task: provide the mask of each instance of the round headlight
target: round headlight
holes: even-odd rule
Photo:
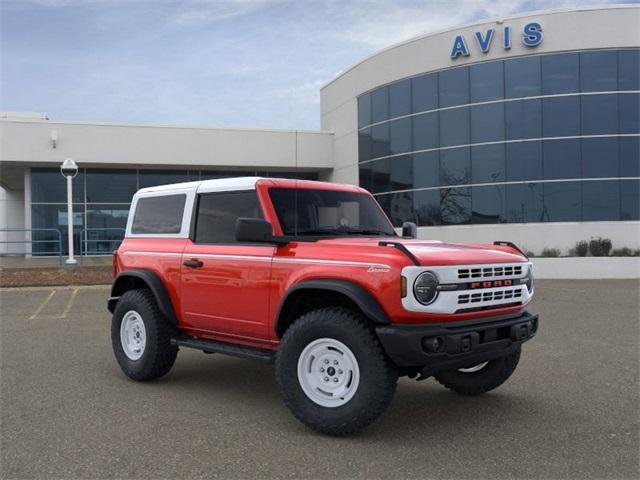
[[[438,280],[435,274],[431,272],[424,272],[417,277],[414,283],[414,287],[413,288],[415,297],[421,304],[426,305],[430,304],[435,300],[437,293]]]

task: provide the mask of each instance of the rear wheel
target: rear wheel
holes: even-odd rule
[[[137,381],[146,381],[161,377],[170,371],[176,359],[178,348],[170,343],[172,337],[176,335],[176,330],[161,313],[151,292],[145,289],[136,289],[125,292],[120,298],[116,306],[112,319],[111,333],[112,347],[117,361],[124,373],[131,378]]]
[[[513,373],[518,365],[522,349],[518,348],[514,353],[486,362],[464,368],[442,372],[435,375],[435,379],[441,384],[447,388],[458,393],[466,395],[475,395],[485,393],[498,387],[504,383]]]
[[[368,425],[384,412],[391,401],[396,388],[397,372],[384,353],[372,330],[359,312],[343,308],[330,307],[312,311],[299,318],[285,333],[280,343],[276,363],[276,374],[281,393],[287,406],[300,421],[313,429],[327,434],[340,435],[351,433]]]

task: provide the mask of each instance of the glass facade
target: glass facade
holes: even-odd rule
[[[82,251],[88,254],[106,254],[114,250],[123,237],[132,197],[139,188],[189,181],[244,176],[278,177],[317,180],[317,173],[309,172],[288,172],[200,170],[148,170],[126,169],[81,169],[73,181],[73,207],[74,243],[77,254],[82,243]],[[66,182],[58,169],[42,168],[32,168],[31,173],[32,211],[32,229],[58,229],[61,235],[63,254],[68,253],[67,230]],[[53,231],[33,232],[34,243],[32,249],[33,255],[46,255],[58,251],[58,245],[49,241],[58,239],[57,233]]]
[[[359,184],[374,193],[397,227],[405,221],[413,221],[422,226],[459,224],[638,220],[640,207],[640,49],[588,51],[530,56],[452,68],[399,81],[364,94],[358,98]]]

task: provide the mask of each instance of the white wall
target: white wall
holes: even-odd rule
[[[7,190],[0,186],[0,230],[7,229],[25,229],[24,216],[24,192],[19,190]],[[0,255],[8,252],[13,253],[25,252],[25,244],[6,244],[1,242],[8,241],[20,241],[24,239],[24,232],[0,232]]]
[[[419,238],[440,240],[450,242],[474,242],[491,243],[498,240],[504,240],[516,243],[521,249],[531,251],[539,255],[544,248],[555,248],[560,249],[563,255],[567,255],[569,250],[574,247],[577,241],[600,237],[611,239],[614,248],[628,247],[635,249],[640,248],[640,221],[625,221],[623,222],[582,222],[476,225],[428,227],[419,227],[418,232]]]
[[[329,169],[333,167],[333,134],[324,132],[269,130],[252,130],[133,125],[95,124],[22,119],[2,119],[0,123],[0,161],[21,163],[58,164],[67,157],[72,157],[81,166],[101,165],[122,166],[225,167]],[[51,135],[54,130],[57,134],[56,149],[52,147]]]

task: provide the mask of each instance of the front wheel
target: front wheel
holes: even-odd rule
[[[344,435],[363,428],[372,422],[385,411],[392,399],[396,388],[397,372],[384,353],[375,335],[359,312],[343,308],[330,307],[312,311],[299,318],[285,333],[280,343],[276,363],[276,373],[278,384],[286,405],[301,422],[320,432],[335,435]]]
[[[513,373],[518,365],[521,353],[520,346],[516,351],[508,355],[486,362],[460,369],[441,372],[435,375],[435,379],[441,384],[454,392],[466,395],[475,395],[485,393],[498,387],[504,383]]]

